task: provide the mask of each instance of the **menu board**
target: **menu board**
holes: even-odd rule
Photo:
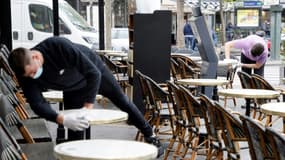
[[[260,19],[261,13],[260,8],[239,8],[237,9],[236,10],[236,26],[239,27],[259,27],[260,25]]]

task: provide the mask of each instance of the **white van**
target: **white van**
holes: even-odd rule
[[[41,41],[49,37],[53,36],[53,19],[52,4],[52,0],[12,0],[11,3],[12,24],[12,28],[13,48],[22,47],[30,48],[34,46]],[[60,36],[65,37],[72,41],[76,43],[82,44],[90,48],[95,45],[99,46],[98,32],[87,23],[67,2],[63,0],[58,0],[59,12],[59,28]]]

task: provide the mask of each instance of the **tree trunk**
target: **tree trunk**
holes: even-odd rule
[[[184,0],[177,0],[177,39],[176,44],[178,48],[183,48],[185,45],[183,32],[184,22]]]
[[[220,0],[220,11],[221,25],[221,42],[223,47],[225,43],[225,23],[223,11],[223,7],[221,6],[225,5],[223,3],[224,0]]]

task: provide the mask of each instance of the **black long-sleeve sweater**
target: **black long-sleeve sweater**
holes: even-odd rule
[[[34,112],[40,116],[48,120],[55,122],[58,114],[53,110],[49,104],[43,97],[41,92],[45,89],[52,89],[66,91],[71,91],[81,89],[85,90],[84,100],[89,103],[93,103],[96,95],[99,89],[100,84],[101,80],[101,72],[104,67],[104,65],[99,56],[95,54],[88,48],[79,44],[75,44],[68,40],[64,38],[57,37],[53,37],[45,40],[35,46],[32,50],[36,50],[41,52],[43,56],[44,60],[43,65],[43,72],[41,76],[37,79],[28,78],[24,77],[18,77],[25,96],[30,104]]]

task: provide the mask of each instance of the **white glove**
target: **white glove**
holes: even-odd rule
[[[89,127],[89,123],[88,120],[78,116],[79,115],[71,114],[69,115],[63,115],[63,125],[68,128],[74,131],[81,131]]]

